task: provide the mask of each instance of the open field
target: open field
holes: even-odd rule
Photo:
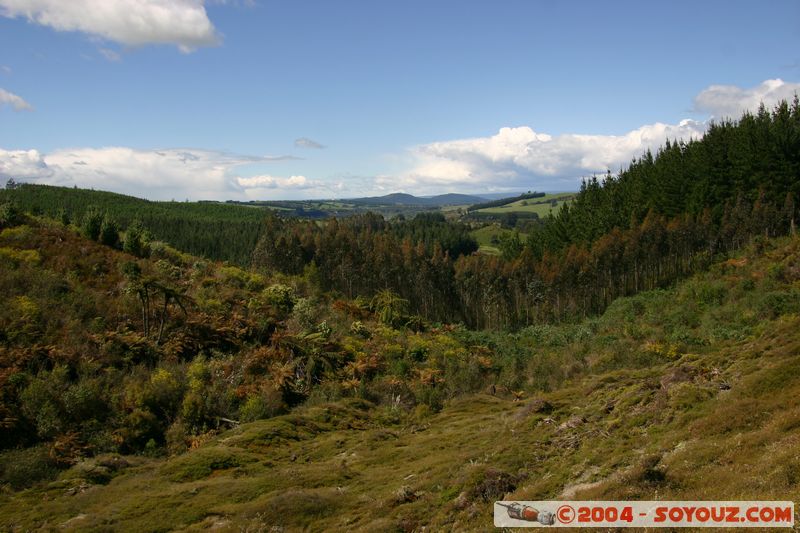
[[[498,224],[491,224],[469,232],[478,243],[480,252],[495,255],[499,255],[500,251],[497,245],[500,236],[513,234],[513,230],[503,228]]]
[[[549,194],[540,198],[521,200],[503,206],[480,209],[476,212],[500,215],[511,213],[536,213],[541,218],[555,212],[566,202],[574,198],[576,193],[559,193]]]

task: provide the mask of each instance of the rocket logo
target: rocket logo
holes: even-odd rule
[[[555,516],[552,512],[544,510],[539,510],[533,507],[515,502],[509,504],[505,504],[500,502],[496,502],[497,505],[506,508],[509,518],[531,522],[537,522],[543,525],[553,525],[555,521]]]

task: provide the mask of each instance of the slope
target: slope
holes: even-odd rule
[[[33,184],[21,184],[11,189],[0,189],[0,203],[13,202],[22,210],[57,218],[61,217],[78,224],[89,210],[96,210],[109,216],[124,228],[136,220],[140,221],[155,239],[166,242],[186,252],[216,260],[227,260],[241,265],[249,263],[251,253],[260,235],[265,214],[264,209],[216,202],[172,202],[151,201],[111,192]]]
[[[496,499],[789,499],[800,499],[800,315],[800,238],[758,241],[739,256],[719,263],[672,289],[647,292],[615,301],[602,317],[574,324],[530,326],[516,334],[471,332],[457,327],[421,335],[384,326],[370,326],[373,337],[362,349],[387,359],[382,375],[391,376],[392,361],[410,361],[428,387],[411,395],[398,376],[389,382],[392,401],[358,391],[337,397],[317,395],[287,414],[197,436],[190,451],[165,457],[149,452],[138,455],[99,454],[81,459],[52,482],[0,495],[0,529],[132,530],[147,531],[216,529],[224,531],[321,530],[345,531],[492,530],[491,502]],[[443,409],[424,397],[442,391]],[[354,336],[343,336],[341,343],[358,343]]]

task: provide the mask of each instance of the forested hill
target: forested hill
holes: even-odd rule
[[[512,233],[501,241],[501,257],[472,253],[478,249],[466,223],[447,220],[442,214],[424,214],[408,221],[401,217],[388,221],[373,213],[354,214],[345,219],[316,222],[266,216],[261,208],[213,203],[150,202],[110,193],[28,185],[1,192],[0,202],[11,198],[23,211],[40,212],[74,221],[86,219],[87,204],[125,226],[138,217],[153,236],[187,252],[290,275],[312,274],[322,290],[366,299],[387,288],[407,303],[409,310],[425,319],[463,323],[474,328],[518,328],[538,322],[572,319],[602,312],[615,298],[664,286],[707,266],[718,255],[734,251],[756,238],[784,235],[794,231],[798,214],[797,199],[800,192],[800,104],[796,98],[775,108],[712,124],[702,139],[667,143],[654,154],[647,152],[615,176],[584,181],[580,192],[554,216],[531,226],[529,235]]]
[[[0,530],[79,529],[148,531],[217,528],[249,531],[265,524],[291,529],[406,530],[479,530],[491,523],[491,501],[501,499],[709,499],[797,499],[799,463],[796,452],[800,422],[800,239],[796,234],[800,114],[798,101],[713,127],[703,139],[646,154],[617,177],[588,181],[572,204],[525,239],[514,233],[503,244],[503,256],[478,255],[467,225],[434,213],[390,222],[373,213],[322,222],[266,217],[250,270],[210,261],[143,238],[132,223],[123,236],[104,213],[149,219],[179,231],[184,220],[197,220],[186,238],[206,231],[211,243],[232,237],[225,225],[261,224],[262,211],[246,207],[145,202],[96,192],[93,209],[79,215],[80,205],[64,203],[81,191],[29,186],[11,189],[20,209],[0,201],[0,352]],[[57,219],[22,212],[35,203],[40,211],[63,211]]]
[[[154,239],[167,242],[173,246],[186,252],[217,260],[226,260],[239,264],[248,264],[253,250],[259,237],[265,212],[261,208],[210,202],[156,202],[110,192],[32,184],[18,184],[0,191],[0,203],[13,202],[20,210],[37,214],[43,214],[69,222],[80,223],[89,211],[96,211],[124,229],[135,221],[139,221]]]
[[[356,218],[345,223],[325,226],[289,223],[268,227],[254,257],[256,266],[293,273],[313,264],[324,288],[354,297],[371,295],[387,287],[408,301],[413,311],[435,320],[462,321],[475,328],[515,328],[538,322],[577,318],[602,311],[617,297],[665,286],[708,265],[717,254],[734,251],[755,238],[793,233],[798,213],[796,201],[800,188],[800,106],[796,97],[791,104],[784,102],[770,112],[762,107],[756,115],[746,114],[739,120],[714,123],[702,139],[685,142],[669,142],[655,154],[646,153],[618,175],[586,181],[574,200],[526,237],[515,234],[503,242],[503,256],[445,254],[442,247],[416,247],[414,240]],[[295,243],[278,254],[271,244],[279,241]]]
[[[649,151],[616,176],[608,176],[602,181],[595,178],[585,181],[577,197],[535,233],[530,242],[536,252],[560,250],[572,244],[590,244],[615,228],[630,229],[641,223],[649,213],[675,219],[682,217],[707,217],[716,227],[744,225],[755,207],[759,217],[772,219],[757,221],[772,231],[785,224],[797,208],[795,203],[800,195],[800,104],[797,95],[791,103],[784,101],[771,111],[762,106],[756,114],[745,113],[739,121],[726,120],[712,124],[701,140],[668,142],[654,155]]]

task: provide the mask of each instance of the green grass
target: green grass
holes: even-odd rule
[[[503,206],[498,207],[486,208],[478,210],[479,213],[500,214],[515,213],[536,213],[540,217],[544,217],[549,214],[557,212],[564,203],[569,201],[575,197],[576,193],[555,193],[545,195],[544,197],[517,201]],[[554,200],[556,200],[555,207],[550,203]]]
[[[495,255],[499,255],[500,253],[497,243],[501,235],[509,235],[513,233],[513,230],[503,228],[498,224],[491,224],[469,232],[470,234],[478,243],[480,252]]]

